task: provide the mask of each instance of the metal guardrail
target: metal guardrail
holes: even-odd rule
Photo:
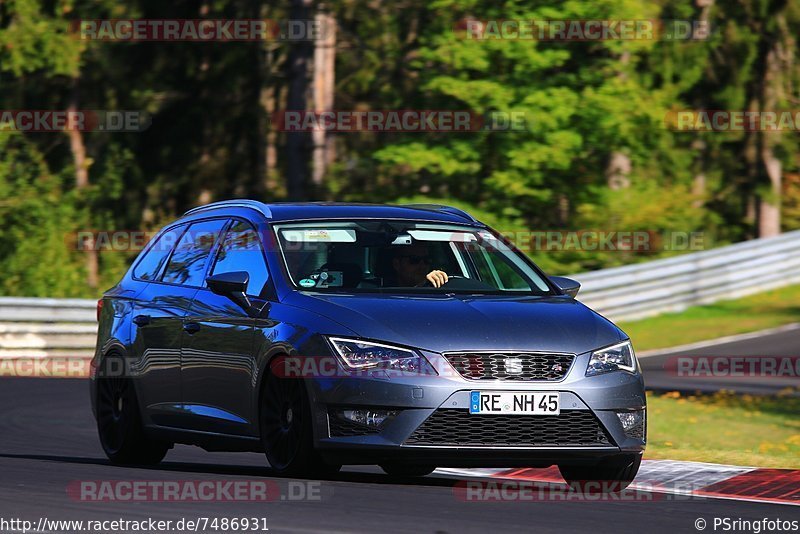
[[[630,320],[681,310],[691,306],[739,297],[800,282],[800,230],[772,238],[749,241],[711,250],[633,265],[573,275],[583,285],[577,299],[613,320]],[[0,357],[43,357],[55,354],[90,357],[95,346],[96,324],[96,301],[86,299],[64,299],[0,297]]]
[[[583,285],[577,299],[613,320],[630,320],[683,310],[688,307],[736,298],[800,282],[800,231],[793,231],[771,238],[753,240],[715,249],[627,266],[573,275]]]
[[[92,356],[96,342],[96,301],[87,299],[62,299],[38,298],[0,297],[0,358],[43,358],[55,356],[73,358],[88,358]]]
[[[89,299],[64,299],[17,297],[0,297],[0,322],[63,322],[96,323],[96,301]]]

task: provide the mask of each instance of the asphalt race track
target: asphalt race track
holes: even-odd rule
[[[705,518],[710,532],[714,516],[758,520],[766,517],[784,520],[800,520],[800,507],[706,499],[584,502],[467,502],[456,497],[453,487],[459,480],[436,474],[417,480],[393,479],[373,468],[350,468],[333,478],[317,482],[272,478],[261,454],[211,454],[192,447],[179,446],[170,452],[162,465],[155,469],[114,467],[107,462],[99,446],[90,412],[86,380],[0,378],[0,519],[19,518],[35,522],[43,516],[50,520],[141,520],[149,518],[177,521],[181,518],[216,517],[263,517],[271,532],[357,531],[362,532],[483,532],[507,529],[543,532],[595,531],[600,532],[696,532],[695,520]],[[310,482],[317,498],[310,500],[277,500],[270,502],[86,502],[67,491],[79,481],[227,481],[260,480],[279,486],[284,497],[290,494],[289,485]]]
[[[647,389],[709,392],[725,389],[732,390],[738,393],[763,394],[773,394],[788,387],[800,388],[800,378],[796,376],[707,376],[681,377],[668,370],[674,368],[669,364],[677,357],[687,356],[726,357],[756,357],[785,356],[796,357],[800,356],[800,325],[793,325],[770,333],[691,349],[665,352],[640,358]]]

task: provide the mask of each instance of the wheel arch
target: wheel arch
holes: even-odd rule
[[[252,410],[254,425],[254,430],[257,436],[261,437],[261,423],[262,397],[267,381],[265,380],[272,364],[277,358],[286,357],[300,356],[300,352],[288,343],[275,343],[257,359],[257,367],[255,380],[256,386],[253,391]],[[314,389],[307,378],[291,378],[295,380],[300,380],[311,410],[313,420],[312,429],[315,444],[320,437],[320,426],[322,416],[317,410],[317,397]]]

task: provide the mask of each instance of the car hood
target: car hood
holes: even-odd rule
[[[492,350],[520,350],[565,352],[578,354],[616,343],[623,338],[623,333],[612,323],[574,299],[564,296],[542,297],[517,297],[489,295],[379,295],[303,293],[297,292],[290,303],[325,316],[341,324],[363,338],[390,342],[436,352]]]

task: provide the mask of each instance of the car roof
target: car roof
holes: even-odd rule
[[[186,212],[183,217],[215,212],[229,213],[233,210],[244,209],[255,210],[272,222],[323,219],[342,219],[359,218],[420,220],[484,226],[465,211],[453,207],[434,204],[419,204],[397,205],[332,202],[294,202],[268,203],[247,199],[233,199],[196,207]]]

